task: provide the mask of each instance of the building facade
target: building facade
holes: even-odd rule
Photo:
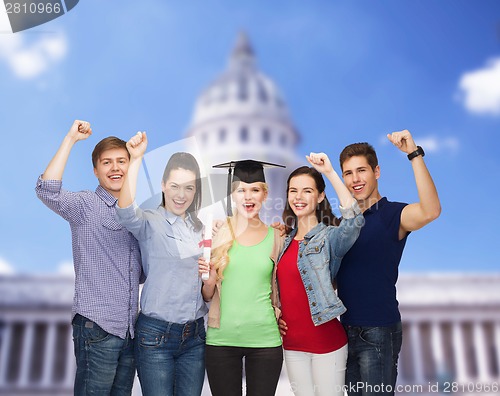
[[[400,307],[403,319],[403,348],[400,356],[398,388],[400,394],[431,394],[440,392],[462,394],[499,394],[500,376],[500,274],[402,274],[398,284]],[[75,369],[70,319],[73,288],[73,279],[69,277],[3,276],[0,281],[0,395],[71,395]],[[278,389],[278,395],[291,395],[285,371]],[[208,385],[204,387],[204,395],[209,395]],[[140,394],[139,387],[135,386],[134,394]]]
[[[399,364],[400,384],[418,384],[426,386],[440,382],[445,393],[450,393],[454,385],[458,393],[499,394],[500,366],[500,274],[448,274],[402,275],[398,284],[398,297],[403,318],[403,328],[404,340]]]
[[[75,368],[75,362],[70,321],[74,279],[70,277],[45,277],[5,276],[0,278],[0,395],[72,395]]]

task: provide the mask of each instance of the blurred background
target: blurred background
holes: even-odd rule
[[[148,132],[149,144],[145,164],[150,173],[151,188],[144,173],[141,202],[154,197],[166,159],[165,148],[192,142],[210,180],[215,203],[224,196],[220,176],[211,170],[212,164],[246,157],[286,164],[288,169],[267,172],[272,194],[265,221],[278,217],[283,202],[285,177],[312,151],[326,151],[338,171],[338,154],[346,144],[367,140],[376,147],[381,168],[380,192],[391,200],[414,202],[418,199],[410,163],[384,136],[391,132],[407,128],[426,152],[426,161],[439,191],[443,210],[440,218],[409,238],[400,268],[399,297],[405,330],[399,380],[404,394],[436,393],[432,385],[456,381],[458,393],[481,393],[480,384],[497,384],[500,378],[500,270],[497,250],[499,214],[484,204],[500,195],[497,146],[500,127],[500,4],[496,1],[365,1],[300,0],[256,1],[122,1],[118,3],[87,0],[53,21],[20,33],[0,32],[0,129],[2,137],[0,204],[3,209],[0,224],[0,395],[71,394],[74,365],[69,318],[73,289],[70,227],[35,198],[34,186],[75,118],[92,123],[93,137],[74,146],[64,177],[64,187],[70,190],[96,189],[90,157],[95,144],[109,134],[127,140],[139,130]],[[278,394],[290,394],[285,374]],[[331,203],[337,204],[333,190],[327,190]],[[0,19],[6,17],[0,3]]]

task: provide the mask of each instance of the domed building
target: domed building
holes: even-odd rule
[[[292,170],[304,163],[295,153],[300,138],[288,112],[284,99],[273,81],[258,70],[253,49],[246,35],[242,33],[238,37],[229,59],[227,69],[200,94],[196,101],[194,113],[189,127],[186,133],[187,137],[194,137],[201,148],[204,163],[211,166],[217,164],[236,160],[251,159],[286,165],[286,169],[271,168],[265,171],[270,188],[270,194],[263,217],[264,222],[269,223],[280,218],[284,203],[287,177]],[[223,199],[226,194],[225,177],[216,177],[211,179],[216,201]],[[227,174],[221,170],[210,170],[214,173]]]

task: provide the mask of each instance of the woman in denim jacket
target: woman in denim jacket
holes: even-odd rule
[[[292,172],[287,181],[287,201],[283,216],[287,233],[283,250],[278,259],[277,275],[282,313],[281,325],[286,366],[292,389],[295,395],[310,395],[314,394],[343,395],[347,353],[347,340],[345,332],[337,317],[347,310],[336,294],[333,283],[343,257],[357,239],[364,220],[356,201],[351,195],[334,169],[327,155],[323,153],[311,153],[307,158],[313,167],[301,167]],[[331,183],[339,197],[342,222],[334,216],[325,193],[325,183],[321,174],[325,175]]]

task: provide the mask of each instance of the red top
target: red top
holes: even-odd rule
[[[307,296],[298,268],[297,262],[299,243],[296,239],[292,241],[288,248],[281,258],[278,264],[277,273],[279,288],[282,313],[282,318],[286,323],[288,327],[287,334],[283,338],[283,348],[287,350],[292,350],[319,354],[332,352],[341,348],[347,343],[347,337],[343,327],[340,323],[337,318],[315,327],[312,320]]]

